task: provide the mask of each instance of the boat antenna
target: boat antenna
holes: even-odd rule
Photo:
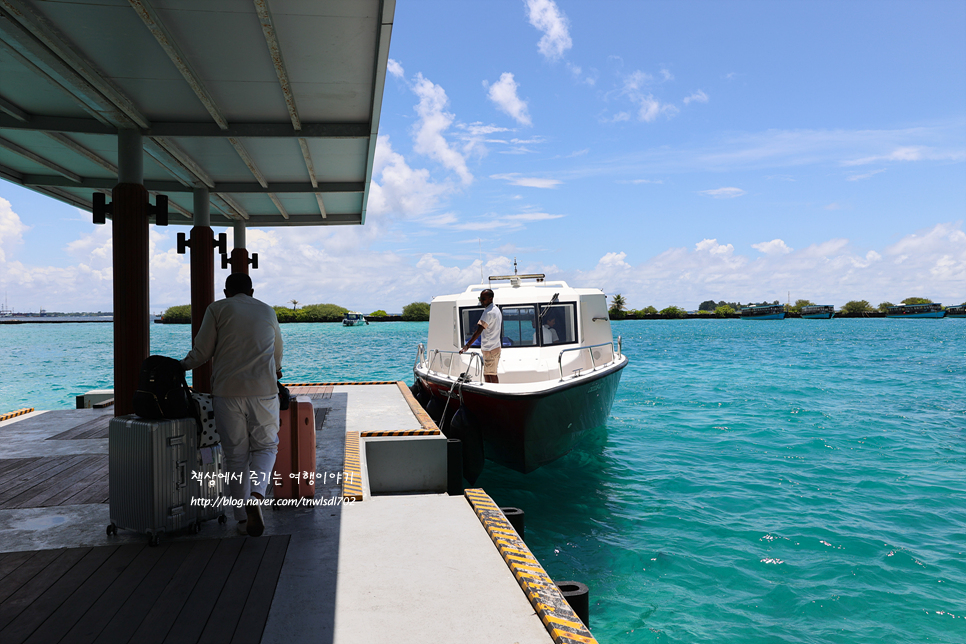
[[[479,246],[480,260],[481,280],[481,284],[485,283],[484,282],[483,260],[482,253],[482,243],[480,238],[478,238]]]
[[[514,259],[514,275],[517,275],[517,260],[515,256]]]

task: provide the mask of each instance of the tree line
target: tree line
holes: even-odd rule
[[[331,303],[313,304],[298,306],[299,302],[295,300],[290,300],[291,307],[285,306],[273,306],[280,323],[299,322],[339,322],[349,310],[345,307]],[[162,315],[162,322],[177,324],[191,322],[191,308],[189,304],[168,307]],[[403,308],[402,319],[406,321],[428,321],[430,304],[423,302],[414,302]],[[385,318],[391,316],[384,310],[380,309],[366,315],[367,318]]]
[[[660,316],[668,318],[685,318],[688,314],[685,309],[673,305],[660,310],[651,305],[641,309],[632,309],[627,307],[626,299],[620,294],[616,294],[611,300],[609,311],[610,319],[640,318],[651,316]],[[761,305],[780,305],[779,300],[746,303],[706,300],[699,305],[698,314],[722,318],[736,316],[742,308]],[[850,315],[859,315],[876,312],[886,313],[894,304],[888,301],[882,302],[875,308],[866,300],[852,300],[843,305],[839,312]],[[816,305],[812,301],[805,299],[797,299],[794,305],[785,305],[786,312],[799,314],[804,307]],[[930,304],[932,300],[920,297],[910,297],[902,300],[900,304]]]

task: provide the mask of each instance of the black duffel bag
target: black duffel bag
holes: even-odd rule
[[[135,414],[145,419],[174,419],[192,417],[191,392],[186,382],[184,369],[178,360],[154,354],[143,361],[140,373],[138,389],[134,395],[133,403]]]

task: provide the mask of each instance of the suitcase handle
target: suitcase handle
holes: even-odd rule
[[[187,486],[187,461],[181,461],[177,463],[178,467],[178,473],[179,479],[176,488],[182,488]]]
[[[185,443],[185,435],[179,435],[177,436],[168,438],[168,446],[180,445]]]

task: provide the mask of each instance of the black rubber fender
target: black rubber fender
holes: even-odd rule
[[[463,476],[472,487],[482,472],[485,458],[481,426],[474,418],[472,414],[465,406],[461,406],[453,416],[448,426],[449,432],[448,437],[458,439],[462,442]]]

